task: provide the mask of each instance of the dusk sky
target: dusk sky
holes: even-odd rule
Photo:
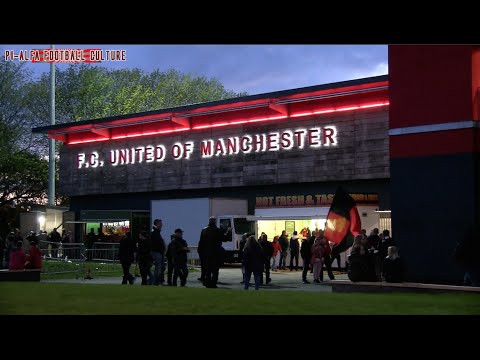
[[[219,79],[226,89],[238,92],[246,92],[250,95],[274,91],[283,90],[379,75],[388,74],[387,45],[266,45],[93,45],[56,45],[57,49],[99,48],[103,50],[126,50],[126,62],[105,61],[99,65],[115,69],[126,68],[139,68],[147,72],[157,69],[161,71],[172,69],[185,73]],[[5,56],[5,50],[14,50],[17,54],[20,50],[47,49],[50,45],[0,45],[0,56]],[[44,63],[33,63],[28,62],[27,66],[36,76],[49,71],[49,65]],[[61,64],[61,68],[68,66]]]

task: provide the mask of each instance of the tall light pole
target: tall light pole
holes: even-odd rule
[[[55,141],[52,137],[49,141],[49,173],[48,196],[48,205],[55,205]],[[52,61],[50,64],[50,124],[55,126],[55,63]],[[51,49],[54,50],[54,45],[51,45]]]

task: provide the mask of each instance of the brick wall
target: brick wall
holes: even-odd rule
[[[338,181],[363,179],[390,178],[388,127],[388,108],[372,109],[332,115],[325,115],[307,118],[282,120],[270,122],[196,130],[158,136],[142,137],[78,145],[62,146],[60,152],[60,190],[64,195],[71,196],[99,194],[160,191],[174,189],[193,189],[309,182]],[[289,150],[257,152],[202,158],[200,152],[200,144],[203,140],[269,133],[302,128],[324,127],[336,125],[338,145],[334,146],[313,148],[307,146],[302,149],[295,147]],[[109,160],[111,150],[162,144],[168,152],[173,144],[177,142],[183,143],[193,141],[195,148],[188,159],[174,160],[169,153],[162,162],[145,162],[133,164],[112,166]],[[103,162],[104,166],[78,168],[78,154],[83,153],[87,156],[96,151]]]

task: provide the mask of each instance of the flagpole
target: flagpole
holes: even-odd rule
[[[49,141],[49,167],[48,190],[48,205],[55,205],[55,141],[52,137]],[[50,64],[50,124],[55,126],[55,63],[52,61]],[[54,50],[55,49],[54,45],[51,45],[51,49]]]

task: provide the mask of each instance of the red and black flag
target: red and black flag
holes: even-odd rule
[[[351,196],[340,187],[338,187],[328,213],[324,235],[327,240],[336,244],[333,249],[333,255],[339,254],[352,246],[355,236],[361,233],[361,223],[355,201]]]

